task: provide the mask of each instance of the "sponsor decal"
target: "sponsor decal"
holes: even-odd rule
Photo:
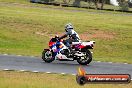
[[[79,67],[78,70],[78,74],[76,76],[76,80],[78,84],[83,85],[87,83],[130,83],[131,82],[131,78],[129,74],[86,74],[85,70],[81,67]]]

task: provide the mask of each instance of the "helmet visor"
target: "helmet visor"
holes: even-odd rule
[[[72,28],[68,28],[68,30],[70,29],[74,29]]]

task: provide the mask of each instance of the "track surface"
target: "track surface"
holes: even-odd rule
[[[42,61],[40,57],[33,57],[23,56],[7,55],[0,55],[0,70],[6,69],[15,70],[22,70],[33,71],[46,72],[61,73],[76,74],[77,72],[77,70],[80,65],[75,61],[68,61],[70,62],[63,61],[59,62],[61,61],[55,61],[51,63],[46,63],[43,61]],[[96,62],[94,61],[92,62],[88,65],[87,66],[83,66],[84,70],[85,69],[87,73],[93,73],[91,74],[99,73],[104,74],[111,73],[115,74],[117,73],[126,74],[130,74],[132,77],[132,64],[115,63],[101,62]]]

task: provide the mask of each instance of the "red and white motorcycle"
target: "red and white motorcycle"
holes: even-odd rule
[[[95,42],[96,41],[92,41],[82,42],[83,41],[77,42],[72,42],[71,47],[72,47],[72,51],[73,51],[75,52],[71,54],[69,49],[67,48],[69,47],[66,47],[62,40],[56,41],[55,40],[53,37],[49,42],[49,47],[51,48],[47,49],[44,49],[43,53],[42,51],[42,58],[45,62],[49,63],[55,60],[64,61],[72,61],[77,60],[78,63],[82,65],[86,65],[90,63],[92,60],[92,54],[90,50],[88,49],[93,49]]]

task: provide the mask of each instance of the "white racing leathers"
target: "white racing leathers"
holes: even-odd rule
[[[73,29],[70,29],[70,31],[69,29],[67,33],[66,31],[66,35],[70,38],[68,38],[69,40],[72,36],[72,38],[75,42],[80,40],[80,38],[78,34],[77,35],[77,31],[76,33]]]

